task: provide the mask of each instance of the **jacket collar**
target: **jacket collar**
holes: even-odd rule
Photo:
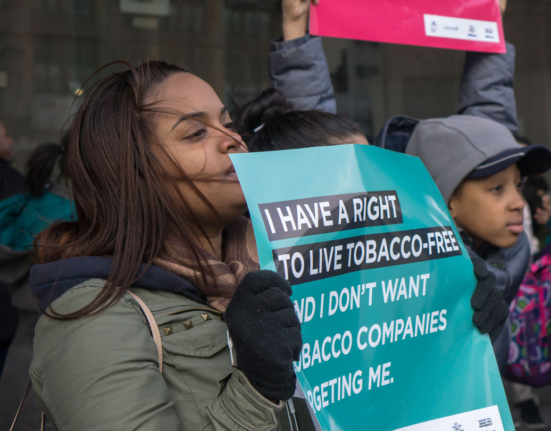
[[[34,265],[30,273],[30,284],[33,295],[39,300],[41,308],[45,310],[50,304],[70,289],[90,279],[107,279],[111,270],[112,258],[106,257],[76,257],[46,264]],[[150,266],[133,285],[133,287],[173,292],[181,294],[194,301],[202,304],[206,304],[205,298],[192,283],[170,272],[154,266]],[[145,265],[141,264],[140,271],[145,270]]]

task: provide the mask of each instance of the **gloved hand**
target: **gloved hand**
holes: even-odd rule
[[[267,399],[272,401],[289,400],[295,392],[296,379],[292,362],[298,361],[302,346],[300,323],[297,317],[290,297],[292,290],[289,284],[275,272],[262,270],[247,274],[238,286],[224,316],[237,356],[238,367],[245,375],[254,388]]]
[[[509,309],[503,298],[502,292],[494,287],[496,279],[494,274],[489,272],[484,261],[477,257],[471,257],[475,275],[478,281],[474,292],[471,298],[471,304],[474,310],[473,321],[475,325],[482,334],[489,334],[492,344],[497,339],[503,328],[506,320],[509,314]]]

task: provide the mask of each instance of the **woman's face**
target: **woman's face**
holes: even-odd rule
[[[172,158],[189,177],[216,210],[221,218],[220,220],[193,190],[191,186],[183,180],[178,183],[180,191],[204,228],[208,228],[210,224],[226,224],[234,220],[244,213],[247,208],[245,199],[230,158],[229,154],[247,152],[240,136],[233,131],[233,125],[228,112],[211,86],[199,78],[189,73],[177,73],[166,79],[146,103],[159,101],[157,106],[160,111],[169,111],[169,113],[156,114],[155,119],[159,138]],[[179,173],[178,168],[161,154],[159,154],[166,170],[177,178]],[[171,114],[170,112],[185,114],[185,116]]]

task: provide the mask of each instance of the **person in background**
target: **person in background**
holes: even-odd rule
[[[549,234],[551,227],[548,225],[551,218],[551,196],[549,196],[549,184],[544,177],[540,176],[541,177],[532,178],[526,185],[530,187],[531,190],[530,195],[533,199],[528,202],[532,202],[531,208],[535,208],[535,212],[533,214],[533,225],[534,233],[540,242],[540,249],[549,244]]]
[[[236,130],[240,133],[250,152],[259,152],[314,147],[322,145],[338,145],[350,143],[370,145],[357,123],[343,117],[325,111],[303,111],[295,110],[292,103],[288,102],[283,94],[278,90],[272,88],[266,90],[259,96],[248,103],[235,109],[232,114]]]
[[[530,237],[532,252],[533,255],[537,254],[546,244],[546,238],[548,231],[547,224],[551,214],[551,199],[549,195],[549,186],[544,176],[535,176],[526,178],[523,187],[523,195],[527,204],[527,211],[525,211],[527,229],[531,229],[532,236]]]
[[[4,370],[0,379],[0,430],[4,431],[9,429],[29,380],[29,371],[33,349],[34,329],[39,317],[40,310],[30,291],[29,275],[33,262],[28,252],[36,236],[56,221],[74,219],[74,209],[71,202],[68,190],[55,182],[52,174],[57,166],[62,178],[65,171],[62,146],[52,143],[39,145],[31,155],[26,166],[26,174],[23,192],[0,201],[0,281],[9,287],[11,302],[17,311],[19,320],[15,335],[7,354]],[[32,394],[24,406],[17,429],[23,431],[35,431],[40,429],[41,413]]]
[[[23,189],[24,177],[15,169],[10,164],[15,154],[13,147],[13,139],[7,132],[5,125],[0,120],[0,201],[19,192]],[[15,334],[17,323],[17,310],[12,306],[9,291],[7,286],[0,282],[0,377],[2,372],[3,366],[9,346]]]
[[[545,226],[549,218],[546,209],[549,206],[548,185],[543,175],[526,176],[522,189],[522,194],[526,203],[524,210],[524,228],[530,242],[532,256],[531,263],[536,260],[540,250],[540,242],[538,238],[542,226]],[[513,402],[520,411],[520,420],[518,426],[523,425],[529,429],[542,429],[548,427],[541,415],[539,408],[539,398],[533,391],[531,386],[515,382],[510,382],[511,390],[511,394],[513,398]],[[529,147],[533,143],[526,137],[515,134],[516,141],[523,147]],[[518,294],[522,296],[522,289]]]
[[[538,251],[549,244],[551,236],[550,237],[551,228],[550,224],[551,214],[551,196],[549,196],[549,185],[545,177],[541,176],[527,177],[523,189],[523,193],[530,209],[532,227],[534,236],[538,243]],[[531,141],[526,137],[518,135],[515,137],[521,145],[531,145]]]
[[[531,252],[533,257],[538,254],[541,248],[539,238],[542,226],[546,225],[549,219],[549,214],[548,209],[551,204],[549,196],[547,194],[549,190],[548,184],[543,175],[525,177],[522,192],[526,205],[524,211],[524,224],[525,230],[530,242]],[[525,146],[529,146],[533,143],[526,137],[516,134],[515,138],[520,145]]]
[[[4,124],[0,120],[0,201],[15,194],[19,193],[23,190],[24,182],[24,176],[11,166],[10,164],[16,154],[13,147],[13,139],[9,134]]]

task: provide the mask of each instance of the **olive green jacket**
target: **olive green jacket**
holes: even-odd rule
[[[48,419],[59,431],[128,430],[152,431],[233,430],[265,431],[289,429],[287,406],[282,402],[276,405],[261,396],[251,385],[243,373],[233,366],[227,342],[227,328],[219,312],[173,292],[132,289],[146,304],[151,311],[160,330],[163,349],[163,369],[160,373],[157,348],[148,330],[147,322],[137,302],[128,293],[113,306],[96,315],[75,320],[55,320],[44,315],[40,318],[36,328],[33,359],[30,371],[31,381],[38,400]],[[51,307],[58,313],[65,314],[81,309],[97,296],[105,281],[98,279],[91,279],[71,289],[54,301]]]

